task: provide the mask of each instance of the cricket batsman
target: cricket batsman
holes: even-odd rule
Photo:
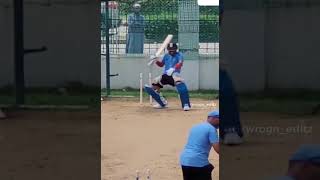
[[[163,86],[168,85],[173,86],[171,87],[176,87],[178,93],[181,101],[181,105],[184,111],[189,111],[191,107],[189,97],[188,89],[185,83],[180,74],[183,63],[183,56],[181,52],[178,52],[178,47],[176,43],[169,43],[167,47],[168,54],[167,52],[161,60],[159,57],[151,57],[155,60],[155,64],[160,67],[163,67],[163,74],[155,78],[153,82],[151,88],[149,85],[145,85],[144,90],[158,103],[153,107],[158,108],[163,108],[167,107],[167,100],[161,95],[160,90]]]

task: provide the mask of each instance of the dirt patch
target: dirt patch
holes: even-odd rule
[[[59,179],[64,180],[75,179],[80,180],[95,179],[99,179],[100,172],[96,165],[100,163],[99,154],[96,153],[100,151],[100,115],[95,112],[78,112],[32,111],[21,111],[17,112],[8,112],[9,118],[4,120],[0,120],[0,169],[1,179],[13,180],[18,179],[31,180],[38,179],[55,180]]]
[[[102,103],[102,168],[102,180],[131,180],[135,178],[135,171],[140,170],[143,179],[146,179],[146,171],[150,168],[152,180],[165,180],[182,179],[182,174],[179,162],[179,156],[186,142],[189,130],[193,125],[206,119],[206,114],[217,105],[209,101],[199,100],[191,100],[194,105],[193,110],[186,112],[182,111],[179,100],[169,99],[169,107],[165,109],[154,109],[147,103],[141,105],[136,101],[124,101],[118,100],[106,101]],[[219,178],[219,156],[213,152],[210,155],[210,161],[215,167],[213,174],[214,180]]]
[[[253,180],[276,176],[281,176],[285,174],[288,167],[288,160],[293,152],[302,144],[311,143],[320,143],[320,116],[293,116],[281,114],[252,112],[241,113],[241,119],[245,135],[245,143],[240,146],[236,146],[230,147],[226,146],[222,146],[221,150],[220,169],[220,177],[223,179],[242,179]]]
[[[197,104],[191,112],[182,112],[178,100],[169,100],[170,108],[160,110],[154,109],[147,103],[141,105],[136,101],[111,100],[102,103],[102,178],[105,180],[115,180],[134,179],[137,168],[143,175],[149,168],[152,173],[152,179],[159,180],[183,179],[179,163],[179,155],[185,143],[189,130],[191,126],[204,120],[207,113],[214,108],[211,101],[197,100],[192,100],[193,104]],[[210,155],[210,161],[216,167],[212,174],[215,179],[221,178],[231,180],[240,178],[249,180],[260,179],[271,176],[283,175],[287,169],[288,159],[293,152],[302,144],[307,143],[320,143],[320,116],[297,116],[262,112],[242,112],[241,119],[245,133],[245,143],[240,146],[222,146],[221,151],[220,164],[218,155],[212,152]]]

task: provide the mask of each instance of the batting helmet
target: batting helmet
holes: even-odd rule
[[[167,50],[170,51],[177,50],[178,48],[177,44],[175,43],[169,43],[167,47]]]

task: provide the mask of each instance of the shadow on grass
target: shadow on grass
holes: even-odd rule
[[[80,83],[74,82],[70,82],[66,85],[62,85],[59,87],[48,88],[44,87],[28,88],[25,91],[25,105],[48,105],[63,106],[67,105],[72,106],[87,106],[91,108],[96,108],[100,107],[100,87],[91,87],[85,86]],[[0,104],[3,105],[11,106],[15,105],[15,98],[14,89],[11,85],[0,88]]]
[[[297,115],[314,115],[319,113],[320,107],[320,91],[293,90],[271,90],[267,92],[252,93],[240,94],[239,98],[240,102],[240,110],[243,111],[268,112],[282,113],[286,114]]]

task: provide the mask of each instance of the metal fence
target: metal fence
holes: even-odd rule
[[[149,55],[155,52],[168,34],[173,34],[173,41],[178,43],[178,23],[178,0],[161,0],[153,1],[155,0],[144,3],[141,3],[141,13],[144,17],[144,38],[143,53]],[[106,38],[107,24],[109,27],[109,48],[110,54],[126,54],[126,45],[128,38],[129,24],[128,19],[132,11],[132,3],[128,3],[128,1],[109,1],[109,3],[103,2],[101,4],[101,53],[106,54]],[[199,54],[219,54],[219,28],[218,7],[208,6],[199,6],[199,19],[195,20],[199,25]],[[106,8],[108,8],[108,16],[106,13]],[[192,12],[189,13],[192,17]]]

